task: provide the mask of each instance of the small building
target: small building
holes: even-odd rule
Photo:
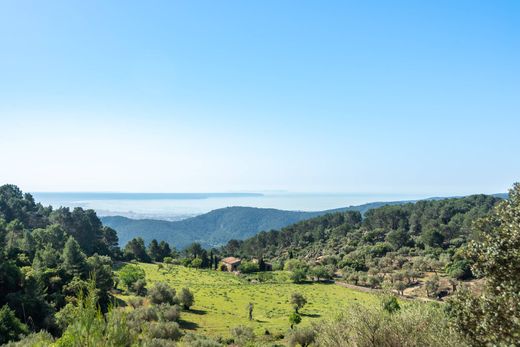
[[[222,269],[231,272],[238,271],[238,267],[239,267],[241,263],[241,259],[233,257],[227,257],[221,260],[222,264]]]

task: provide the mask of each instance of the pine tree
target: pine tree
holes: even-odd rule
[[[63,260],[63,267],[66,273],[71,276],[74,277],[86,278],[87,272],[86,256],[81,249],[78,242],[72,237],[69,237],[65,245],[62,256]]]

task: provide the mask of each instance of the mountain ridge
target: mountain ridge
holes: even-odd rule
[[[234,206],[213,210],[207,213],[177,221],[170,221],[154,219],[136,219],[120,216],[108,216],[100,217],[103,224],[116,230],[119,238],[119,245],[123,246],[134,237],[142,237],[148,244],[152,239],[163,240],[180,249],[185,247],[193,242],[198,242],[207,247],[218,247],[233,239],[241,240],[253,236],[259,232],[282,228],[301,221],[330,213],[349,211],[358,211],[363,214],[371,209],[387,205],[397,205],[416,202],[421,200],[406,200],[401,201],[373,202],[334,209],[319,211],[294,211],[265,208]],[[447,199],[442,197],[433,197],[425,200]],[[497,196],[504,196],[504,194],[493,194]]]

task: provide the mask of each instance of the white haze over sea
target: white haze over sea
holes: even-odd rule
[[[368,194],[328,193],[271,193],[149,193],[78,193],[47,192],[43,193],[32,193],[36,201],[46,205],[51,205],[56,208],[61,206],[70,207],[81,207],[85,209],[93,209],[101,216],[119,215],[137,219],[150,218],[168,220],[180,220],[221,208],[233,206],[241,206],[300,211],[319,211],[344,207],[372,202],[389,201],[414,200],[431,197],[426,195],[416,194]]]

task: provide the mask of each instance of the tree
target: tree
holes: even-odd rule
[[[156,239],[153,239],[150,243],[148,247],[147,252],[148,256],[154,261],[160,261],[161,258],[160,249],[158,242]]]
[[[520,184],[516,183],[509,193],[509,199],[498,204],[491,215],[483,218],[474,224],[479,240],[470,243],[466,256],[474,263],[472,270],[475,275],[487,279],[482,295],[476,296],[467,290],[459,290],[450,303],[450,312],[454,323],[454,327],[467,337],[473,345],[516,345],[520,339],[520,194]]]
[[[159,255],[158,261],[163,261],[165,257],[167,257],[171,256],[172,252],[172,251],[169,244],[165,241],[164,240],[159,243]]]
[[[66,273],[71,276],[74,277],[86,278],[87,272],[87,268],[86,257],[81,249],[79,244],[73,237],[69,237],[65,244],[62,256],[63,260],[62,266]]]
[[[437,295],[437,294],[439,287],[439,277],[436,275],[427,280],[425,284],[425,288],[427,293],[428,298],[429,297]]]
[[[409,235],[404,229],[400,228],[400,229],[390,231],[385,237],[385,241],[389,242],[395,249],[399,249],[405,245],[409,242]]]
[[[192,305],[193,307],[194,301],[194,296],[192,292],[187,288],[182,288],[178,296],[179,302],[183,305],[184,309],[189,310]]]
[[[15,315],[14,311],[13,311],[5,304],[0,310],[0,344],[6,343],[10,341],[15,341],[20,339],[21,335],[28,333],[28,329],[26,325],[21,322]]]
[[[397,290],[398,294],[402,296],[403,294],[404,296],[404,290],[406,289],[406,285],[404,281],[399,280],[394,282],[394,289]],[[426,285],[428,286],[428,284]],[[428,287],[427,288],[428,291]]]
[[[143,238],[138,237],[133,239],[126,244],[124,251],[124,255],[126,259],[134,259],[143,262],[149,262],[150,258],[147,254]]]
[[[240,264],[239,270],[243,273],[251,273],[258,272],[259,270],[259,265],[253,262],[248,261],[244,261]]]
[[[126,285],[130,289],[133,284],[140,280],[145,280],[145,273],[143,269],[137,265],[128,264],[119,269],[118,276],[122,283]]]
[[[185,250],[186,255],[191,257],[194,258],[195,258],[201,255],[204,249],[202,247],[200,243],[193,243],[189,245]]]
[[[96,287],[99,291],[98,295],[100,299],[100,303],[104,306],[108,305],[109,291],[114,287],[114,280],[112,268],[113,264],[111,258],[107,256],[100,256],[96,254],[87,259],[87,263],[89,271],[96,284]]]
[[[303,269],[298,269],[300,268],[293,270],[290,277],[293,282],[296,283],[302,283],[306,278],[306,271]]]
[[[203,263],[202,259],[200,258],[195,258],[191,260],[190,265],[191,267],[196,268],[201,268]]]
[[[289,315],[289,321],[291,324],[291,329],[295,328],[294,327],[294,325],[296,325],[300,323],[302,319],[300,315],[298,313],[294,312]]]
[[[305,306],[306,303],[307,305],[307,301],[303,295],[299,293],[292,293],[290,302],[292,305],[296,313],[299,313],[299,310]]]

